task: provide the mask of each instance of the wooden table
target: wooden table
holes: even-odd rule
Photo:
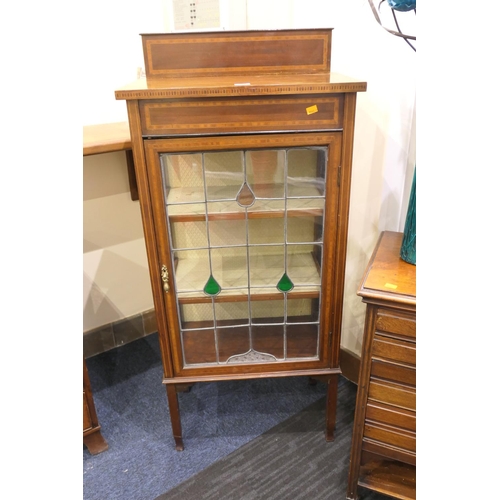
[[[354,424],[347,497],[352,500],[358,498],[358,485],[399,499],[416,499],[416,267],[402,260],[399,255],[403,234],[387,231],[382,233],[365,273],[358,292],[367,306]]]
[[[120,122],[83,126],[83,156],[87,156],[105,153],[124,151],[126,155],[130,192],[133,201],[139,200],[132,150],[132,146],[128,121],[124,122]]]
[[[95,407],[89,376],[85,359],[83,359],[83,442],[90,453],[94,455],[102,452],[108,450],[108,445],[101,433],[101,427],[99,424]]]
[[[126,154],[130,188],[132,200],[138,200],[138,194],[132,152],[132,147],[128,122],[112,123],[83,126],[83,156],[122,151]],[[99,424],[93,398],[91,386],[86,364],[84,358],[83,363],[83,441],[91,454],[98,454],[108,449],[108,445],[101,433],[101,428]]]

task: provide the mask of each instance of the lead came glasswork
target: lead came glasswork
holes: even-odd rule
[[[255,196],[251,189],[249,187],[247,183],[245,182],[242,187],[237,196],[236,200],[238,204],[244,207],[249,207],[253,205],[255,201]]]
[[[236,363],[266,363],[317,360],[319,355],[319,327],[321,304],[321,286],[327,147],[292,148],[235,151],[224,151],[162,155],[165,204],[172,255],[173,280],[175,285],[184,366],[226,365]]]

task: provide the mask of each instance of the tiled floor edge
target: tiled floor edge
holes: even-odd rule
[[[154,309],[151,309],[130,317],[116,321],[112,323],[104,325],[83,334],[83,351],[85,359],[91,357],[128,343],[148,335],[157,331],[156,316]]]

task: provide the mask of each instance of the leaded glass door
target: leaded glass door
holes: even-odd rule
[[[223,139],[218,139],[218,148],[192,151],[164,151],[155,146],[156,170],[153,183],[162,193],[162,206],[157,208],[165,227],[163,254],[170,268],[168,301],[175,316],[169,315],[169,328],[175,331],[173,350],[176,355],[178,368],[187,369],[250,367],[264,363],[283,367],[296,362],[312,367],[324,365],[329,318],[324,305],[329,302],[326,269],[331,273],[331,265],[324,266],[332,254],[331,223],[335,220],[336,204],[331,198],[336,185],[330,162],[339,158],[339,146],[334,155],[331,150],[336,134],[329,134],[329,144],[289,145],[283,139],[272,147],[251,147],[229,148]]]

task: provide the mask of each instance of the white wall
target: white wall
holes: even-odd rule
[[[378,25],[367,0],[233,0],[220,3],[228,9],[223,17],[226,29],[321,28],[333,27],[332,70],[367,81],[367,92],[358,94],[355,138],[342,340],[342,346],[355,352],[360,353],[365,307],[355,292],[381,230],[403,230],[408,196],[415,158],[415,53],[403,40],[388,33]],[[85,79],[85,96],[83,125],[126,120],[125,102],[114,100],[114,90],[136,78],[137,67],[143,67],[140,33],[169,31],[172,23],[170,0],[125,1],[111,0],[104,2],[88,0],[86,15],[89,39],[84,42],[88,50],[83,62],[82,73]],[[84,215],[86,227],[98,232],[99,219],[87,214],[101,214],[106,223],[107,237],[113,240],[112,233],[123,231],[122,219],[124,212],[134,222],[127,234],[121,233],[119,247],[101,238],[93,240],[95,247],[87,246],[84,266],[86,294],[84,298],[84,330],[106,322],[115,315],[119,318],[128,316],[152,303],[149,287],[143,242],[137,231],[138,203],[130,201],[124,191],[84,200]],[[84,161],[84,185],[98,185],[105,179],[124,183],[125,162],[107,169],[108,159],[96,157],[90,162]],[[126,286],[134,293],[122,294],[124,275],[129,277]],[[142,284],[134,290],[130,283],[135,280]]]

